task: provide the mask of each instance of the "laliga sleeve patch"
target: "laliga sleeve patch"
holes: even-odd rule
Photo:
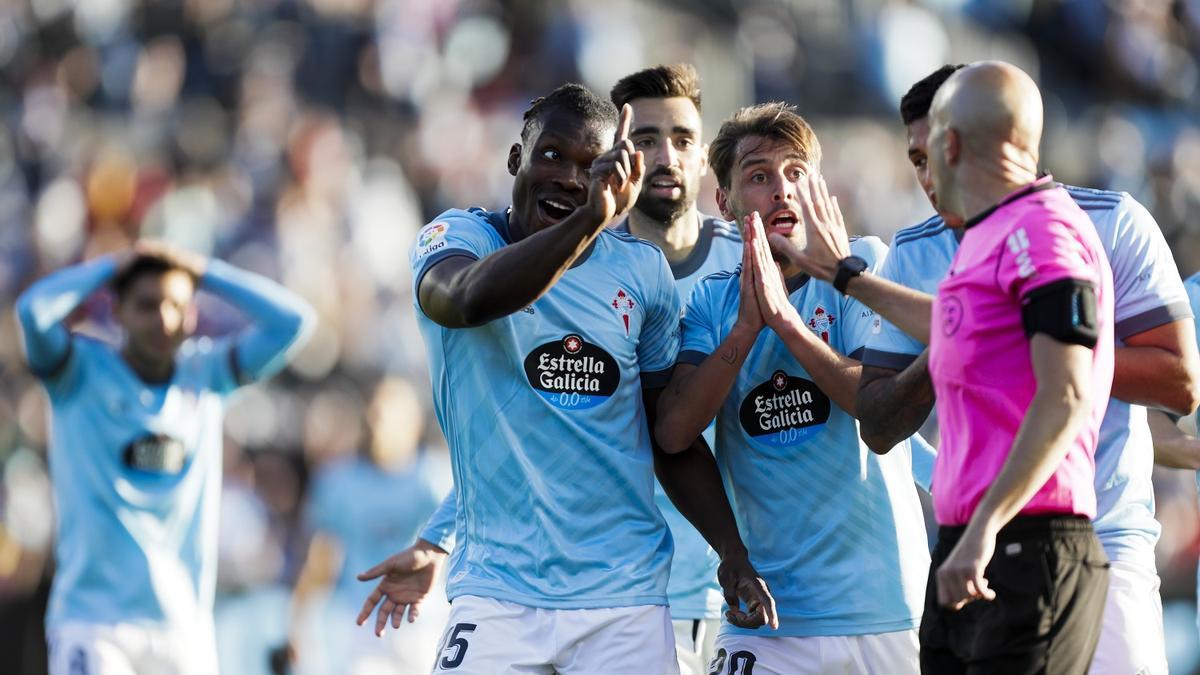
[[[1026,336],[1031,337],[1036,333],[1043,333],[1064,344],[1077,344],[1092,349],[1098,342],[1098,304],[1094,286],[1089,282],[1076,279],[1063,279],[1037,288],[1026,294],[1022,300],[1022,317]]]
[[[451,225],[445,221],[439,221],[427,225],[418,232],[417,239],[417,257],[422,258],[446,246],[445,237]]]

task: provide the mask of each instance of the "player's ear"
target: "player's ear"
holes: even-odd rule
[[[718,207],[723,218],[738,225],[736,217],[730,207],[727,189],[718,186],[716,192],[716,199]]]
[[[949,127],[946,131],[945,155],[946,165],[951,166],[957,163],[961,150],[960,136],[956,129]]]
[[[510,174],[515,177],[516,176],[521,163],[521,157],[522,147],[520,143],[514,143],[510,149],[507,161],[507,167]]]
[[[188,306],[184,316],[183,332],[185,336],[191,336],[195,331],[198,325],[198,308],[194,299]]]

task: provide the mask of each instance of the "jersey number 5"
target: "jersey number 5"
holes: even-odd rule
[[[469,644],[464,637],[459,636],[463,633],[469,633],[476,630],[477,625],[470,623],[460,623],[455,625],[448,635],[442,647],[439,651],[444,653],[452,648],[454,654],[443,657],[439,664],[440,668],[446,670],[457,668],[464,661]]]

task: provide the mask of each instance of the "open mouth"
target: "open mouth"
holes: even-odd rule
[[[778,212],[770,217],[767,227],[768,232],[777,232],[785,235],[790,234],[795,227],[799,222],[799,218],[794,212],[785,209]]]
[[[566,218],[572,214],[577,207],[573,202],[563,198],[545,198],[537,200],[538,206],[544,219],[549,223],[556,223]]]
[[[677,193],[682,193],[682,184],[677,180],[668,176],[659,176],[651,180],[648,186],[651,193],[660,196],[677,196]]]

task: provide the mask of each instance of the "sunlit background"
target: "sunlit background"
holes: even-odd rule
[[[417,228],[447,207],[506,207],[511,184],[503,162],[529,100],[568,80],[581,81],[604,95],[619,77],[657,62],[691,61],[703,77],[706,138],[739,105],[778,99],[794,102],[817,130],[825,155],[823,169],[856,231],[884,237],[931,214],[907,163],[897,101],[911,84],[942,64],[997,57],[1018,64],[1039,79],[1047,107],[1044,166],[1063,182],[1131,192],[1157,217],[1185,277],[1200,268],[1200,0],[592,0],[588,2],[413,0],[10,0],[0,5],[0,368],[0,671],[16,674],[44,672],[43,613],[52,566],[53,515],[46,469],[46,399],[22,365],[11,307],[18,292],[45,272],[126,246],[135,236],[158,236],[278,279],[313,303],[322,318],[316,336],[285,375],[239,393],[229,410],[217,622],[226,673],[270,673],[270,650],[306,635],[299,672],[338,672],[322,664],[320,596],[297,612],[289,600],[309,545],[308,486],[333,459],[355,453],[377,436],[427,423],[403,451],[445,463],[445,445],[430,417],[423,351],[414,324],[407,253]],[[1195,575],[1198,539],[1195,475],[1160,470],[1155,480],[1164,535],[1157,550],[1173,672],[1195,672],[1200,656],[1195,619]],[[241,325],[229,308],[206,298],[201,330],[217,334]],[[79,316],[95,331],[111,331],[106,297],[98,296]],[[401,394],[404,379],[415,383],[422,405]],[[701,205],[715,212],[710,178]]]

